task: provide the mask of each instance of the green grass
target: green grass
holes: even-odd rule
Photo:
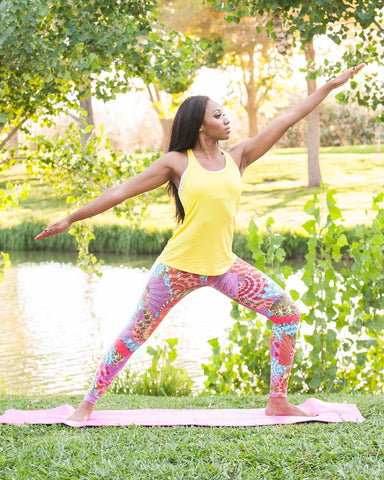
[[[0,479],[151,479],[195,479],[199,480],[246,479],[282,479],[286,480],[317,479],[384,479],[384,402],[381,397],[370,395],[317,395],[326,401],[356,403],[366,420],[361,424],[332,424],[312,423],[244,428],[158,427],[109,427],[74,429],[61,425],[45,426],[34,425],[18,426],[0,425]],[[158,408],[259,408],[265,405],[266,397],[211,397],[161,398],[133,396],[105,395],[98,404],[99,409]],[[30,397],[4,396],[0,397],[0,413],[9,408],[33,409],[54,407],[66,402],[72,404],[78,401],[79,397],[45,397],[39,403]],[[294,402],[301,403],[307,396],[291,396]]]
[[[307,189],[306,149],[295,149],[275,149],[255,163],[245,172],[243,192],[241,199],[238,220],[238,229],[246,229],[255,212],[260,216],[273,216],[279,229],[292,229],[309,219],[303,211],[303,207],[308,199],[312,198],[316,189]],[[384,169],[383,153],[375,154],[375,145],[362,145],[343,147],[326,147],[321,149],[321,166],[324,184],[329,188],[334,188],[337,192],[336,199],[345,216],[346,222],[350,225],[368,222],[364,210],[370,207],[372,196],[383,187]],[[20,165],[11,170],[0,175],[0,188],[10,179],[21,182],[26,180],[32,185],[29,198],[21,202],[21,209],[12,208],[1,212],[2,225],[8,226],[20,223],[23,219],[53,221],[64,216],[69,209],[64,198],[58,198],[56,190],[28,176]],[[147,215],[142,222],[142,228],[157,229],[160,224],[163,229],[172,228],[176,225],[173,220],[174,209],[168,200],[164,190],[160,190],[158,198],[151,206]],[[91,220],[98,225],[114,224],[127,225],[126,221],[117,219],[111,212],[107,212]]]

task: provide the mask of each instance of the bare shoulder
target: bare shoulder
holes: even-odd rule
[[[182,174],[187,167],[188,163],[188,156],[186,151],[182,152],[172,151],[163,155],[161,158],[170,169],[173,173],[176,178],[180,178]]]

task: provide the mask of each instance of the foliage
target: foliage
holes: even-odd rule
[[[384,227],[383,192],[374,197],[372,208],[376,215],[370,227],[357,227],[354,240],[348,241],[341,213],[335,202],[334,191],[328,191],[325,202],[319,200],[317,194],[305,205],[305,210],[312,218],[302,225],[309,235],[308,252],[305,257],[306,262],[299,273],[305,291],[301,294],[295,290],[288,290],[294,301],[300,299],[303,304],[302,327],[305,342],[299,345],[293,366],[294,376],[291,385],[291,391],[350,391],[359,390],[377,392],[384,390],[383,360],[384,294]],[[233,311],[236,322],[229,334],[229,344],[224,350],[219,346],[216,339],[210,340],[213,350],[210,365],[202,365],[208,378],[205,384],[208,390],[218,393],[259,391],[265,388],[268,376],[260,361],[267,359],[269,347],[265,334],[260,334],[260,325],[255,314],[246,312],[242,307],[234,307]],[[259,230],[255,223],[251,222],[249,246],[258,269],[271,268],[271,277],[287,289],[287,280],[292,274],[292,267],[281,265],[285,257],[281,236],[271,231],[272,219],[267,222],[267,230],[270,238],[268,248],[263,252]]]
[[[337,44],[343,42],[349,45],[343,56],[343,60],[349,67],[361,62],[375,65],[376,71],[364,72],[364,83],[360,85],[352,80],[348,93],[342,92],[336,97],[342,102],[356,100],[360,105],[369,106],[378,113],[378,119],[384,120],[384,111],[379,110],[384,101],[383,92],[383,81],[377,69],[383,64],[384,56],[384,50],[382,46],[384,38],[384,0],[359,0],[352,3],[346,0],[322,1],[314,0],[303,2],[292,0],[285,0],[277,2],[271,2],[267,0],[248,0],[244,1],[236,0],[207,0],[220,10],[226,11],[228,21],[239,22],[246,15],[260,15],[267,12],[272,16],[267,28],[272,38],[276,36],[272,19],[277,16],[281,18],[286,32],[291,34],[293,42],[299,40],[303,45],[312,43],[315,36],[326,35]],[[320,67],[313,75],[324,73],[332,75],[341,71],[344,67],[340,61],[334,63],[326,58],[324,69]]]
[[[9,121],[12,126],[39,113],[53,114],[67,105],[76,105],[78,99],[89,93],[105,101],[128,89],[129,78],[140,76],[148,82],[156,78],[182,78],[189,68],[193,53],[189,40],[165,33],[155,19],[155,1],[149,0],[118,2],[98,2],[96,8],[94,0],[69,2],[45,0],[13,0],[1,3],[0,22],[2,31],[0,65],[0,75],[1,125]],[[186,54],[185,46],[189,55],[180,63],[180,55]]]
[[[6,185],[4,189],[0,188],[0,210],[5,208],[10,205],[17,206],[20,199],[25,199],[28,195],[29,186],[26,182],[22,185],[16,184],[10,181]],[[0,284],[3,280],[4,276],[4,271],[10,267],[9,255],[0,250]],[[5,171],[9,166],[9,164],[2,165],[0,161],[0,173]]]
[[[9,255],[1,251],[0,252],[0,282],[2,282],[4,277],[4,271],[8,269],[9,269],[10,266]]]
[[[191,394],[192,388],[192,381],[184,370],[171,365],[177,357],[176,347],[178,340],[174,338],[166,340],[166,346],[155,349],[152,347],[147,347],[147,351],[152,357],[151,365],[144,373],[132,372],[130,369],[126,370],[116,378],[110,389],[111,393],[126,394],[133,394],[157,396],[186,396]]]
[[[246,394],[256,393],[261,394],[268,391],[270,374],[269,369],[269,344],[270,330],[264,328],[264,322],[252,311],[233,303],[231,314],[235,322],[228,335],[229,345],[223,349],[216,337],[208,341],[212,348],[212,353],[209,364],[202,364],[203,371],[207,379],[204,383],[207,391],[218,394],[237,393]]]
[[[326,103],[321,105],[320,110],[320,139],[322,146],[343,145],[366,144],[374,144],[376,140],[376,135],[377,123],[374,115],[365,108],[358,107],[347,104],[342,105],[338,104]]]
[[[312,335],[305,336],[305,340],[313,346],[307,356],[312,368],[311,373],[298,370],[295,380],[300,383],[306,377],[305,381],[310,389],[361,389],[373,391],[383,390],[382,357],[369,362],[368,358],[376,348],[384,323],[383,309],[384,305],[384,281],[383,277],[384,253],[384,213],[382,209],[384,193],[374,196],[372,208],[377,214],[369,229],[360,229],[357,240],[348,245],[342,221],[342,215],[334,199],[334,191],[330,191],[327,196],[327,216],[323,214],[316,198],[306,204],[306,210],[313,218],[304,225],[310,237],[302,280],[308,289],[301,299],[309,310],[305,315],[305,321],[314,328]],[[343,257],[343,251],[347,248],[351,261]]]
[[[245,16],[239,24],[227,24],[222,13],[214,10],[212,6],[204,4],[199,0],[182,0],[172,1],[166,0],[161,2],[162,6],[162,16],[164,23],[174,28],[182,29],[185,33],[201,40],[204,52],[201,58],[201,65],[210,67],[226,69],[235,67],[241,74],[236,84],[230,86],[232,97],[240,98],[240,102],[248,114],[249,130],[249,136],[256,135],[258,128],[257,116],[262,107],[269,98],[276,97],[276,93],[281,87],[282,81],[289,77],[291,72],[287,60],[288,48],[283,48],[282,44],[285,40],[285,35],[274,39],[268,36],[265,28],[270,18],[269,15]],[[184,21],[187,16],[188,22]]]
[[[45,183],[53,185],[57,196],[62,196],[66,198],[66,202],[70,208],[79,208],[96,197],[105,190],[139,173],[156,159],[158,155],[147,155],[138,151],[133,155],[128,155],[111,149],[108,140],[103,138],[103,131],[98,135],[94,134],[84,146],[82,142],[82,131],[72,122],[63,134],[53,138],[40,135],[28,139],[33,148],[26,144],[20,153],[19,161],[23,161],[28,174]],[[98,272],[96,258],[89,252],[88,243],[95,238],[93,230],[89,223],[83,221],[81,225],[75,224],[68,232],[75,237],[79,255],[79,263],[85,270]],[[132,198],[113,208],[115,216],[128,218],[132,226],[137,226],[144,212],[152,200],[154,194],[150,192],[137,197]],[[0,199],[4,208],[8,204],[16,206],[19,199],[24,199],[28,194],[28,185],[14,185],[9,181],[5,190],[0,190]],[[72,249],[74,244],[60,235],[59,239],[50,239],[41,241],[41,246],[52,245],[60,249]],[[40,232],[34,232],[33,237],[31,230],[35,228],[30,222],[26,222],[26,232],[32,236],[27,239],[27,244],[35,248],[39,248],[33,240],[34,236]],[[22,237],[7,248],[21,249]],[[9,163],[3,163],[3,170],[9,168]],[[8,235],[5,230],[3,234]]]
[[[129,177],[138,173],[148,166],[158,155],[147,157],[138,152],[133,157],[110,149],[108,142],[102,145],[102,134],[92,136],[86,145],[82,145],[82,132],[72,123],[64,135],[52,140],[40,135],[34,139],[35,150],[25,157],[25,161],[28,173],[35,175],[40,179],[53,184],[56,188],[57,194],[65,196],[67,203],[72,207],[79,207],[92,200],[106,189],[125,180]],[[96,258],[89,253],[88,247],[89,243],[94,237],[91,227],[86,223],[76,224],[68,231],[75,236],[79,252],[79,264],[91,272],[96,265]],[[153,197],[151,193],[146,193],[139,197],[135,197],[113,208],[118,217],[124,215],[130,219],[133,224],[137,223]]]
[[[102,156],[99,146],[100,137],[93,137],[83,150],[78,142],[78,133],[72,124],[65,137],[52,140],[40,136],[31,143],[23,145],[20,157],[16,150],[9,152],[4,148],[21,128],[27,133],[31,121],[39,121],[41,125],[53,125],[53,115],[63,111],[79,110],[79,101],[91,95],[104,101],[115,98],[116,94],[128,91],[131,77],[141,77],[146,84],[155,81],[161,82],[172,92],[181,92],[190,81],[190,72],[200,50],[192,40],[175,32],[166,32],[156,21],[156,0],[116,2],[97,2],[93,0],[68,2],[45,0],[10,0],[0,5],[1,48],[0,53],[0,169],[10,167],[19,162],[25,162],[31,172],[48,182],[52,181],[60,194],[68,195],[68,203],[73,206],[82,204],[96,196],[112,178],[117,182],[128,175],[136,173],[149,164],[154,157],[138,161],[110,150],[108,156]],[[88,243],[93,234],[89,229],[76,226],[72,231],[78,241],[80,263],[87,269],[93,269],[96,259],[88,254]],[[114,210],[119,215],[124,211],[137,219],[142,210],[135,199]],[[8,183],[6,190],[0,190],[0,209],[7,203],[16,204],[12,183]],[[19,186],[20,196],[27,195],[28,186]]]

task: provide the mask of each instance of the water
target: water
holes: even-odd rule
[[[7,392],[24,394],[83,393],[103,353],[129,319],[141,294],[154,258],[142,257],[105,256],[101,279],[84,273],[75,264],[75,257],[71,254],[56,254],[40,252],[25,252],[11,255],[12,266],[5,274],[5,280],[0,286],[0,392],[3,386]],[[178,338],[178,357],[175,363],[188,371],[196,387],[201,386],[204,379],[200,365],[211,355],[211,348],[206,340],[216,337],[224,341],[227,329],[233,322],[230,316],[231,303],[228,298],[208,286],[190,294],[174,307],[149,340],[131,357],[131,364],[136,369],[146,368],[152,358],[146,352],[146,346],[156,346],[164,344],[166,338]]]

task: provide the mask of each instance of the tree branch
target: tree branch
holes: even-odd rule
[[[27,117],[25,117],[17,126],[13,128],[7,136],[0,144],[0,151],[16,133],[26,121],[27,119]]]
[[[244,85],[247,86],[248,82],[247,82],[245,73],[247,69],[244,63],[244,61],[241,55],[239,53],[239,56],[241,67],[242,72],[243,80]]]
[[[375,19],[373,23],[375,24],[380,32],[384,32],[384,28],[380,25],[378,21]]]
[[[79,123],[81,123],[81,119],[77,116],[71,113],[71,112],[67,112],[69,113],[67,114]]]
[[[158,103],[154,97],[154,96],[149,84],[147,84],[146,87],[149,94],[150,100],[154,108],[158,115],[160,115],[160,111],[157,105],[157,103]],[[151,84],[155,90],[155,93],[157,93],[155,88],[153,84]]]
[[[72,172],[76,174],[82,178],[86,179],[100,187],[102,191],[104,191],[108,188],[98,182],[98,181],[91,177],[87,175],[83,174],[77,170],[72,167],[68,167],[64,165],[61,165],[59,166],[70,172]]]

